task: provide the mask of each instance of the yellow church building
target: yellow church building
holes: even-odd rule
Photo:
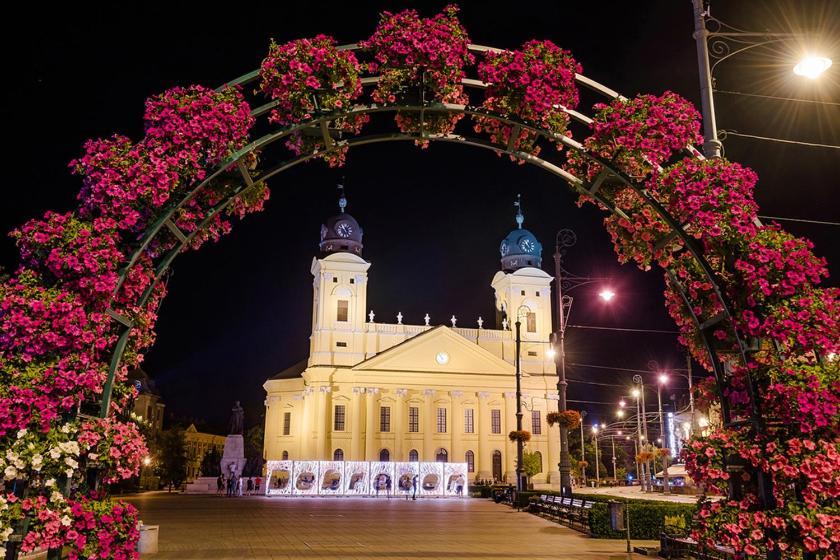
[[[542,246],[532,233],[522,227],[524,217],[517,202],[516,227],[500,244],[501,268],[489,283],[495,295],[496,328],[486,328],[480,316],[474,329],[458,326],[459,320],[454,314],[445,325],[432,325],[428,314],[420,325],[404,324],[400,313],[395,323],[381,322],[367,306],[368,270],[372,264],[362,257],[362,227],[345,210],[347,202],[343,194],[339,201],[340,213],[328,219],[321,229],[320,255],[312,260],[313,289],[312,324],[309,358],[266,380],[265,460],[423,461],[466,462],[470,480],[515,481],[516,445],[507,436],[516,426],[514,321],[520,318],[523,427],[533,435],[525,450],[539,453],[543,470],[531,481],[559,486],[559,428],[546,425],[546,413],[557,410],[556,369],[546,352],[552,327],[551,282],[554,278],[540,269]]]

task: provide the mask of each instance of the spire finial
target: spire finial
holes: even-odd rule
[[[524,216],[522,212],[521,198],[521,194],[517,194],[516,202],[515,200],[514,204],[517,210],[516,211],[515,220],[518,226],[518,229],[521,229],[524,221]]]
[[[341,181],[337,186],[339,193],[339,199],[338,204],[341,213],[344,213],[345,209],[347,205],[347,201],[344,190],[344,176]]]

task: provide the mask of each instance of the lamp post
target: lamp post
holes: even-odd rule
[[[515,356],[516,399],[516,419],[518,432],[522,432],[522,418],[521,385],[521,367],[520,360],[521,338],[521,319],[523,308],[527,310],[527,306],[521,306],[517,311],[515,326],[516,341]],[[523,442],[521,438],[517,438],[517,457],[516,472],[517,492],[523,491],[523,474],[524,470],[523,459]]]
[[[668,382],[668,376],[663,373],[659,375],[657,388],[658,404],[658,412],[660,428],[660,438],[662,442],[661,448],[665,449],[665,440],[664,421],[662,405],[661,392],[662,387]],[[662,455],[663,471],[663,494],[670,494],[668,471],[668,456],[664,454]]]
[[[585,461],[585,454],[584,425],[583,421],[588,412],[582,410],[580,413],[581,419],[580,426],[581,448],[581,478],[582,486],[586,487],[586,470],[584,465]]]
[[[565,333],[573,301],[572,296],[562,293],[577,287],[604,279],[600,278],[582,277],[570,274],[563,269],[562,261],[567,249],[575,244],[577,239],[576,234],[570,229],[562,229],[556,234],[554,259],[555,263],[555,281],[557,329],[551,336],[552,345],[558,346],[555,356],[555,361],[558,379],[557,383],[558,399],[558,412],[562,413],[567,411],[567,385],[565,366]],[[568,428],[561,425],[559,429],[560,435],[560,454],[558,468],[560,475],[561,496],[570,497],[572,493],[571,482],[571,460],[568,441]],[[605,289],[598,295],[606,302],[611,301],[616,294],[611,290]],[[583,449],[584,445],[583,429],[581,424],[581,445],[582,461],[585,460]],[[582,469],[582,478],[585,486],[585,469]]]
[[[633,378],[634,383],[638,384],[641,388],[633,388],[632,395],[636,398],[637,416],[637,434],[638,446],[636,451],[637,457],[640,450],[643,450],[643,440],[645,437],[643,433],[642,413],[643,386],[641,383],[641,376],[635,375]],[[637,461],[641,472],[639,477],[641,489],[643,492],[646,490],[648,473],[645,464]]]
[[[694,37],[696,44],[704,135],[703,154],[709,158],[722,157],[722,144],[718,136],[714,100],[714,82],[713,73],[718,64],[727,59],[757,47],[796,38],[803,38],[802,34],[790,33],[749,32],[735,28],[711,17],[708,10],[704,5],[706,0],[692,0],[694,25]],[[826,56],[810,55],[803,58],[792,70],[797,75],[815,80],[833,64]],[[712,53],[717,60],[714,64],[710,64],[709,39],[713,39]],[[707,19],[715,23],[716,29],[710,30],[707,24]],[[735,45],[734,51],[730,43]]]
[[[615,435],[611,435],[612,455],[613,477],[617,484],[617,466],[616,462],[615,443]],[[620,436],[620,431],[619,434]]]
[[[596,487],[600,485],[599,464],[599,457],[598,440],[597,436],[598,432],[598,426],[594,424],[592,428],[593,436],[593,441],[595,449],[595,465],[596,483]]]

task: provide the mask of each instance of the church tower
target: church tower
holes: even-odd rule
[[[339,185],[339,213],[329,218],[321,227],[320,256],[313,259],[311,270],[313,277],[313,306],[309,366],[324,365],[354,365],[365,358],[364,344],[367,278],[367,273],[370,263],[361,258],[363,230],[356,220],[345,211],[347,204],[343,185]]]
[[[521,322],[521,336],[523,341],[548,342],[552,329],[552,312],[550,284],[554,277],[541,270],[542,246],[533,234],[522,226],[524,219],[520,196],[517,194],[515,220],[517,225],[500,244],[501,269],[494,277],[491,284],[495,292],[497,319],[497,328],[505,328],[512,329],[518,315]]]

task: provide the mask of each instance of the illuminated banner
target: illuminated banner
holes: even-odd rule
[[[265,493],[269,496],[395,496],[416,495],[422,497],[455,497],[469,494],[467,463],[413,462],[313,461],[284,461],[267,461],[267,483]]]

